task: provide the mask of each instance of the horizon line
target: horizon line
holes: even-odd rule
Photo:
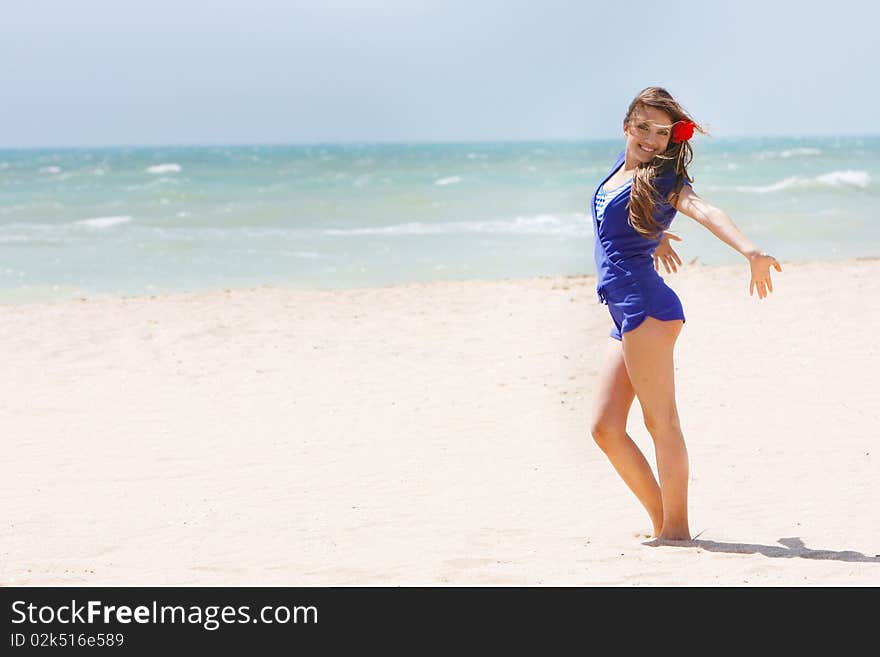
[[[437,140],[414,139],[331,141],[320,141],[308,142],[286,141],[268,142],[264,141],[196,142],[118,143],[69,145],[0,146],[0,152],[9,151],[44,150],[71,150],[125,148],[139,149],[146,148],[195,148],[218,147],[326,147],[353,146],[424,146],[439,145],[567,143],[611,142],[621,140],[623,136],[613,137],[570,138],[522,138],[500,139],[459,139]],[[795,134],[739,135],[720,137],[700,135],[699,139],[727,141],[753,139],[791,139],[880,138],[880,134],[858,133],[818,134],[801,133]]]

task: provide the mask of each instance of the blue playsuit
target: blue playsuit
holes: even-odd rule
[[[598,280],[597,291],[600,303],[607,304],[615,326],[609,336],[622,341],[622,334],[636,328],[649,316],[662,320],[685,319],[682,305],[678,297],[654,268],[653,254],[660,241],[645,238],[637,233],[628,222],[631,180],[613,190],[604,191],[604,183],[623,165],[625,152],[621,152],[610,172],[602,181],[593,196],[591,206],[595,241],[594,252]],[[657,176],[654,183],[661,199],[655,207],[654,217],[666,231],[677,211],[667,201],[676,179],[673,172]]]

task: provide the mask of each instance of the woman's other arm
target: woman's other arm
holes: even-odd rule
[[[752,275],[749,290],[750,296],[756,288],[760,299],[773,291],[770,270],[771,266],[781,273],[782,267],[774,257],[763,252],[746,237],[724,211],[710,204],[696,194],[690,186],[684,185],[681,190],[675,209],[700,223],[721,240],[741,254],[749,261]]]

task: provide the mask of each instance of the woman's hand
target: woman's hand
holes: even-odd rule
[[[753,292],[757,287],[759,298],[767,297],[768,291],[773,292],[770,270],[772,266],[781,273],[782,269],[781,266],[773,256],[765,253],[759,253],[749,256],[751,271],[751,278],[749,291],[751,296],[753,296]]]
[[[659,262],[663,263],[667,273],[677,272],[676,263],[681,265],[682,261],[670,244],[670,238],[681,242],[682,238],[666,230],[653,254],[655,270],[659,271]]]

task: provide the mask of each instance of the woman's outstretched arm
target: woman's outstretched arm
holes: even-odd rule
[[[769,268],[773,267],[781,273],[782,269],[778,261],[772,256],[763,252],[746,237],[724,211],[710,204],[696,194],[691,187],[685,185],[680,192],[676,207],[678,211],[693,219],[705,227],[717,237],[748,259],[751,269],[750,296],[756,288],[760,299],[773,291]]]

